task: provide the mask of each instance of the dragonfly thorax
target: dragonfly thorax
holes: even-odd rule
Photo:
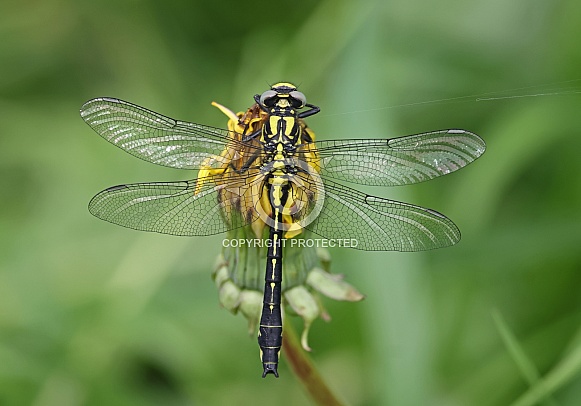
[[[273,143],[278,144],[280,143],[294,145],[300,141],[301,129],[295,116],[287,116],[271,115],[265,123],[262,129],[262,134],[261,143],[266,144]]]

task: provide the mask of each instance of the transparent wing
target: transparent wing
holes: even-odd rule
[[[453,172],[471,163],[484,153],[486,146],[484,141],[476,134],[462,130],[443,130],[391,139],[377,140],[349,140],[319,141],[314,143],[319,153],[322,177],[346,181],[360,184],[380,186],[392,186],[418,183]]]
[[[324,206],[315,221],[306,226],[307,229],[328,239],[355,239],[357,246],[353,248],[364,250],[391,251],[416,251],[427,250],[449,246],[457,243],[460,239],[460,231],[452,221],[443,215],[433,210],[425,208],[378,197],[370,196],[350,188],[331,182],[324,182]]]
[[[176,120],[125,101],[111,98],[97,98],[89,101],[82,106],[80,113],[84,121],[106,140],[135,156],[146,161],[165,166],[186,169],[198,169],[202,163],[209,164],[208,158],[219,165],[234,160],[235,156],[223,156],[229,151],[245,148],[252,148],[246,143],[241,143],[241,135],[222,129]],[[229,134],[239,139],[232,138]],[[227,149],[228,144],[231,148]]]
[[[220,198],[222,193],[236,194],[242,198],[249,190],[242,179],[237,183],[243,186],[238,187],[236,182],[230,182],[226,185],[217,185],[209,178],[196,180],[175,182],[163,182],[128,184],[111,187],[94,196],[89,205],[89,211],[98,218],[132,229],[184,236],[201,236],[218,234],[254,221],[253,213],[240,214],[240,200]]]

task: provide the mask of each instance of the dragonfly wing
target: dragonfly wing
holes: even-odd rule
[[[142,183],[115,186],[102,191],[89,202],[89,211],[97,217],[115,224],[138,230],[157,232],[167,234],[185,236],[201,236],[217,234],[246,224],[254,220],[251,213],[244,216],[240,214],[236,201],[229,199],[220,199],[220,194],[224,191],[232,192],[236,187],[232,182],[227,188],[223,185],[217,185],[209,181],[199,184],[200,180],[190,181]]]
[[[354,239],[352,247],[363,250],[394,251],[419,251],[451,246],[460,240],[460,231],[452,221],[443,215],[433,210],[413,205],[378,197],[370,196],[350,188],[331,182],[325,182],[324,189],[324,202],[323,207],[318,216],[311,224],[305,225],[307,229],[328,239]]]
[[[227,130],[176,120],[125,101],[111,98],[97,98],[89,101],[82,106],[80,113],[84,121],[106,140],[135,156],[146,161],[165,166],[186,169],[198,169],[202,164],[207,165],[211,164],[213,159],[218,166],[235,158],[224,156],[227,144],[238,143],[231,135],[241,136]]]
[[[486,146],[484,141],[476,134],[463,130],[443,130],[384,140],[349,140],[319,141],[315,143],[320,158],[321,174],[324,178],[336,179],[360,184],[382,186],[392,186],[418,183],[453,172],[471,163],[484,153]]]

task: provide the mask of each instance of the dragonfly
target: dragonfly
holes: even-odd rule
[[[307,102],[305,95],[293,83],[281,82],[254,96],[254,104],[240,119],[240,132],[173,119],[120,99],[100,97],[87,101],[79,111],[83,120],[104,139],[140,159],[163,166],[198,171],[196,178],[186,181],[124,184],[104,189],[89,202],[89,212],[103,220],[132,229],[184,236],[205,236],[221,233],[251,225],[259,236],[262,229],[268,243],[262,312],[258,329],[258,341],[264,377],[271,374],[278,378],[279,353],[282,346],[282,314],[281,307],[283,239],[295,238],[308,231],[326,239],[355,241],[353,248],[372,251],[420,251],[452,246],[460,240],[460,230],[450,219],[435,210],[367,194],[346,186],[343,182],[376,186],[398,186],[418,183],[451,173],[471,163],[484,153],[486,146],[482,138],[472,132],[459,129],[447,129],[394,138],[368,139],[316,140],[304,120],[318,113],[321,108]]]

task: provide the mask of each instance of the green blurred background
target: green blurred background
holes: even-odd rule
[[[261,379],[256,338],[246,335],[246,321],[220,308],[210,274],[223,237],[183,238],[137,232],[99,221],[87,213],[87,203],[96,192],[119,183],[189,179],[193,173],[160,167],[135,159],[101,139],[78,117],[81,104],[94,96],[116,96],[180,119],[224,127],[224,116],[209,105],[213,99],[237,111],[249,107],[253,96],[279,80],[298,82],[309,101],[322,107],[322,113],[307,120],[320,139],[390,137],[444,128],[464,128],[482,135],[489,147],[484,157],[458,173],[423,184],[396,189],[358,188],[372,193],[434,208],[452,218],[463,232],[463,241],[455,247],[426,253],[373,253],[344,249],[332,249],[334,272],[343,274],[368,297],[357,304],[325,302],[334,320],[314,323],[310,339],[316,365],[340,398],[354,405],[581,405],[581,180],[581,94],[562,94],[581,89],[581,2],[574,0],[405,1],[349,1],[241,2],[10,0],[2,2],[0,31],[0,405],[185,405],[310,404],[283,357],[280,379]],[[552,93],[560,95],[476,101],[478,97]],[[478,96],[425,104],[414,103],[467,96]]]

